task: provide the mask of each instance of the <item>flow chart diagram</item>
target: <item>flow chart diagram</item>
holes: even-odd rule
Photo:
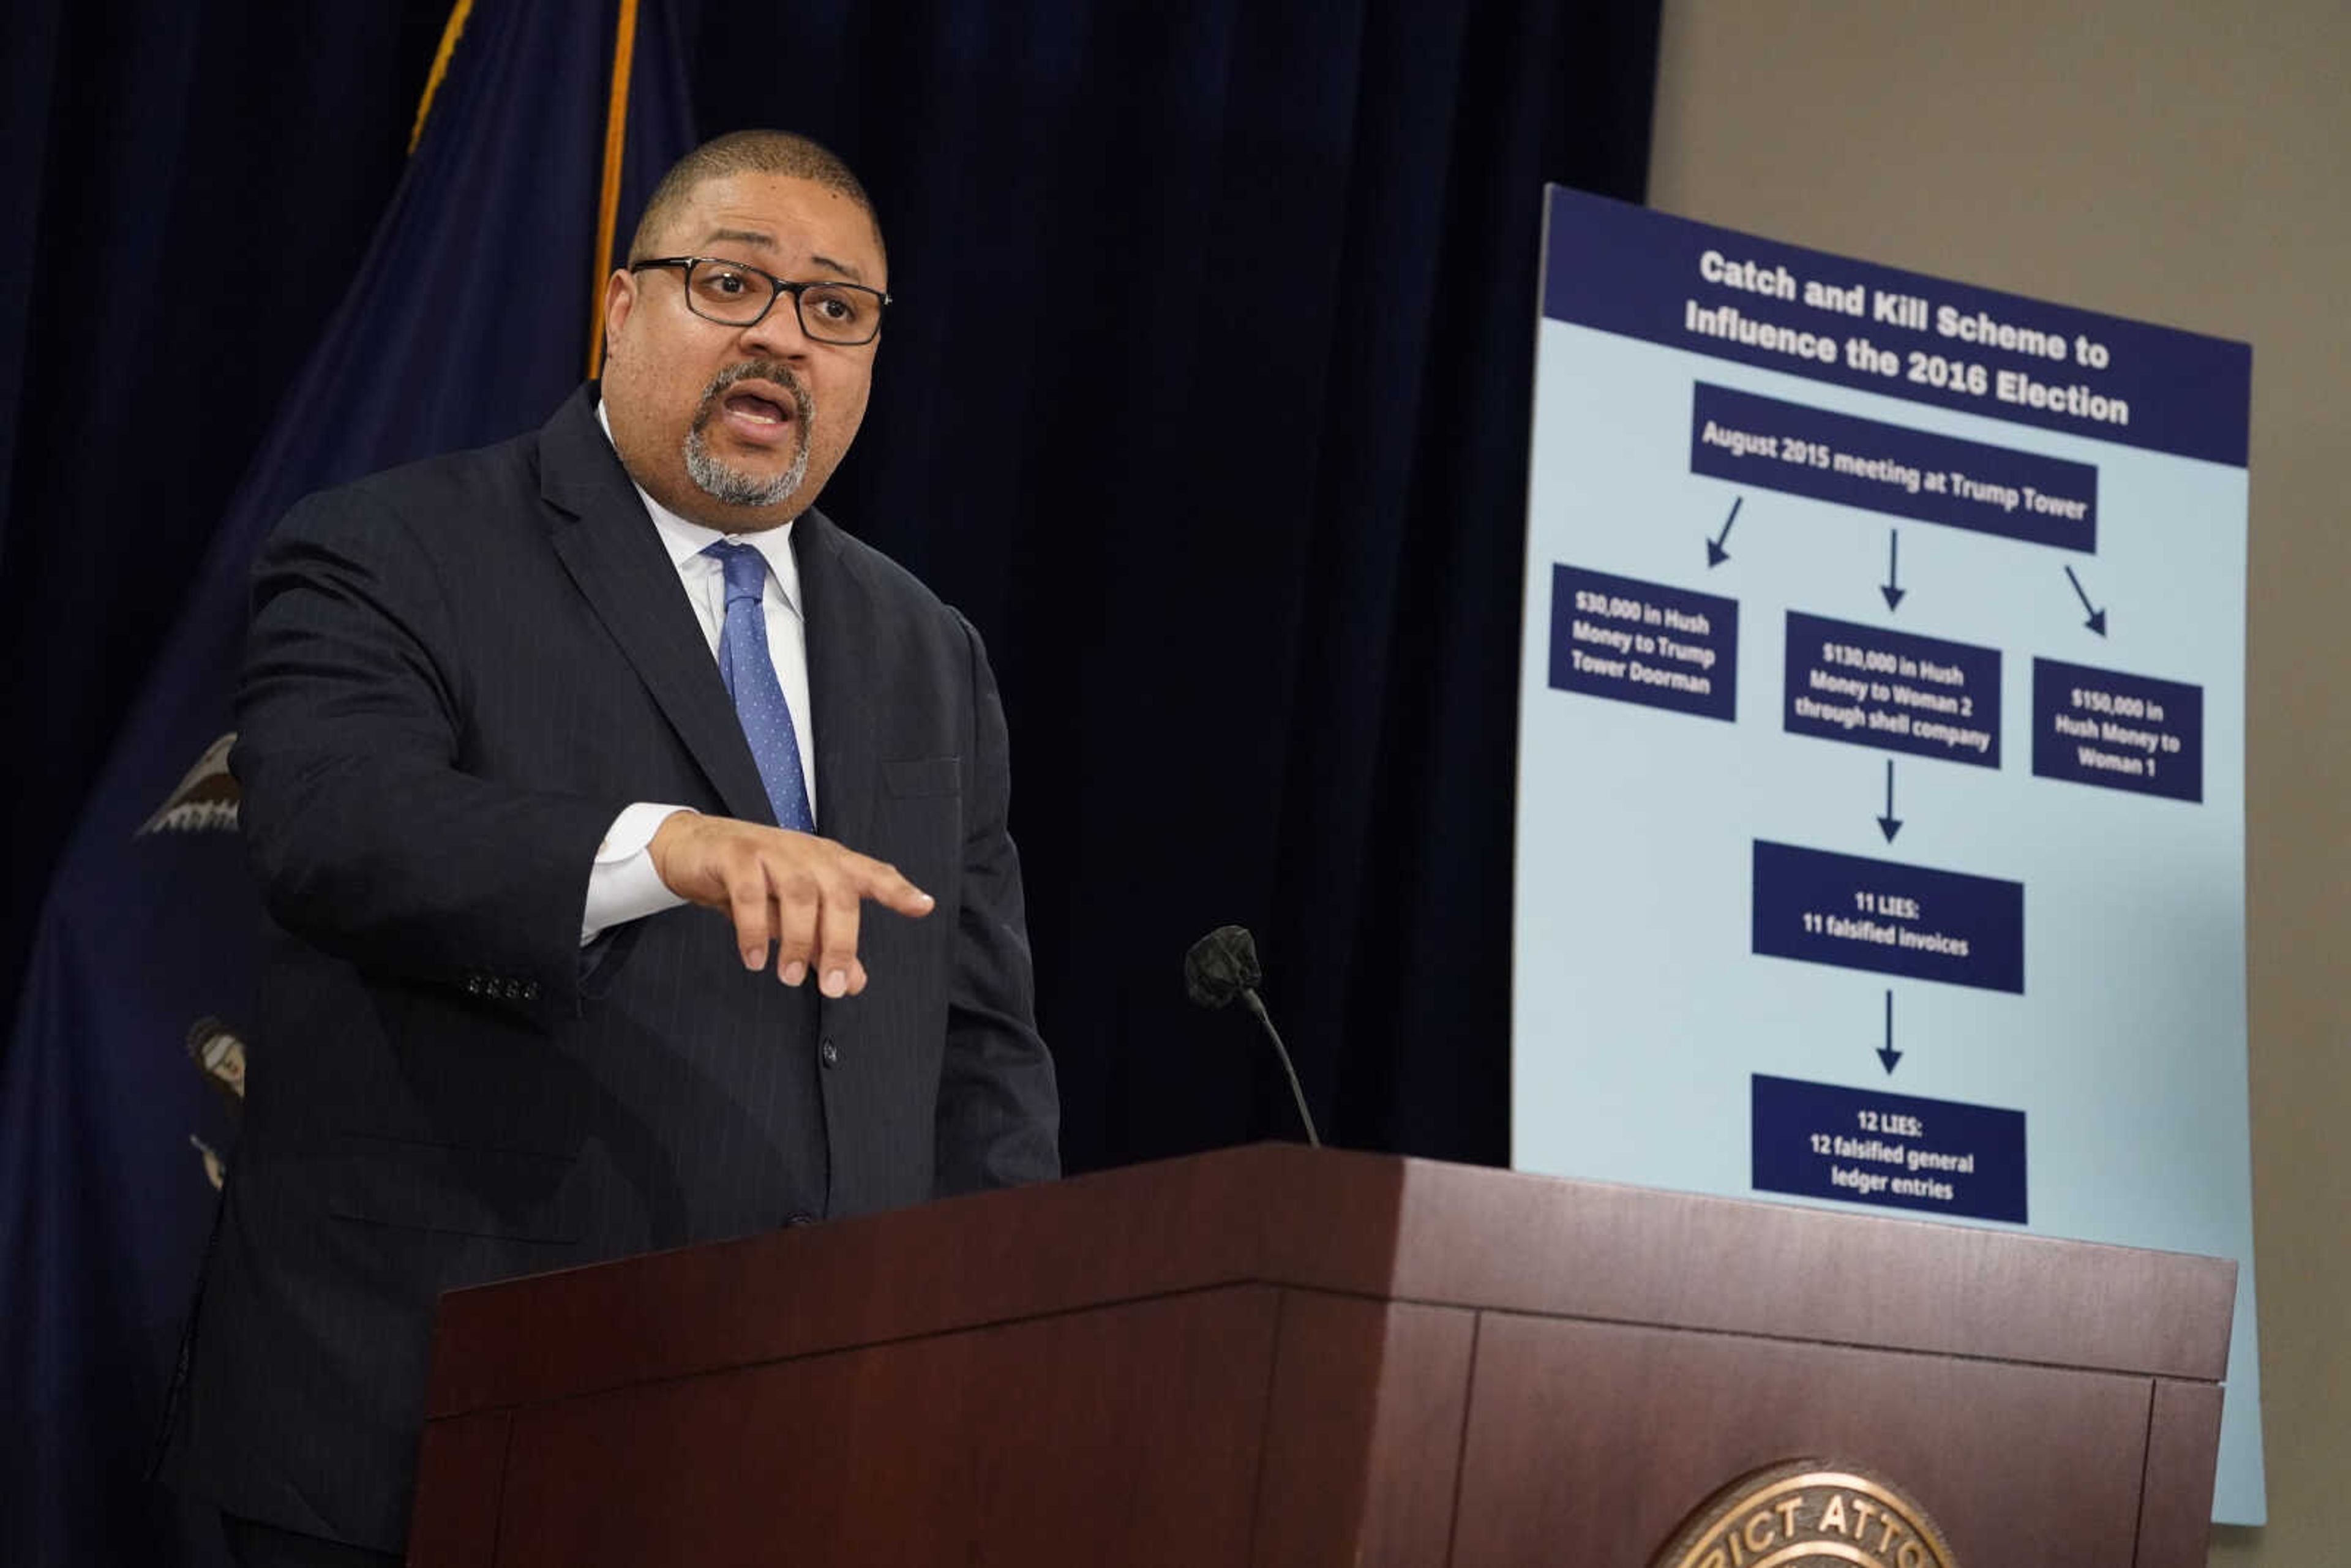
[[[2258,1517],[2260,1478],[2252,1360],[2250,1181],[2243,1105],[2242,602],[2247,350],[2235,345],[1801,249],[1564,192],[1552,192],[1538,363],[1522,676],[1513,1061],[1513,1155],[1520,1168],[1874,1208],[2239,1257],[2245,1265],[2220,1485],[2221,1518]]]

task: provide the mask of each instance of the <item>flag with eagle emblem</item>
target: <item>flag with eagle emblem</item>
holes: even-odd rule
[[[661,172],[693,142],[681,54],[664,0],[458,0],[426,89],[406,170],[334,317],[282,401],[63,854],[44,906],[0,1079],[0,1563],[163,1564],[215,1561],[218,1533],[178,1507],[146,1474],[222,1173],[234,1157],[260,912],[236,832],[237,789],[226,768],[230,705],[246,622],[248,563],[273,524],[303,495],[400,463],[535,429],[588,369],[603,271]]]

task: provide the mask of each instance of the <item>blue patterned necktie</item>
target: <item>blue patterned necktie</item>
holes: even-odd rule
[[[750,546],[722,539],[702,551],[722,563],[726,580],[725,618],[717,652],[720,669],[779,827],[812,832],[814,826],[793,719],[771,661],[762,602],[768,563],[758,549]]]

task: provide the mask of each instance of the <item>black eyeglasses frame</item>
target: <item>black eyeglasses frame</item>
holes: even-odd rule
[[[793,281],[733,258],[711,256],[684,256],[644,259],[628,264],[627,270],[632,274],[653,268],[677,268],[681,270],[682,293],[688,310],[705,320],[739,329],[752,327],[766,319],[778,299],[787,294],[792,298],[796,320],[809,340],[832,346],[852,347],[871,343],[878,337],[883,317],[894,299],[889,292],[843,279],[831,278]],[[768,280],[772,289],[768,298],[757,314],[747,320],[733,321],[710,315],[697,307],[690,282],[694,266],[709,263]],[[852,289],[874,298],[878,303],[872,333],[856,340],[826,336],[811,330],[801,309],[803,291],[812,287]]]

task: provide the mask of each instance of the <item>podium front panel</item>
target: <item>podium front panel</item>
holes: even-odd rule
[[[1643,1568],[1690,1511],[1727,1482],[1781,1461],[1809,1457],[1889,1476],[1936,1520],[1966,1568],[2132,1568],[2152,1395],[2146,1378],[1969,1359],[1489,1312],[1480,1318],[1453,1563],[1480,1568]],[[2045,1439],[2065,1433],[2062,1456]]]
[[[608,1391],[528,1409],[516,1416],[496,1561],[500,1566],[626,1563],[633,1568],[704,1568],[734,1563],[942,1564],[971,1563],[1247,1563],[1279,1313],[1278,1291],[1244,1288],[1190,1294]]]

